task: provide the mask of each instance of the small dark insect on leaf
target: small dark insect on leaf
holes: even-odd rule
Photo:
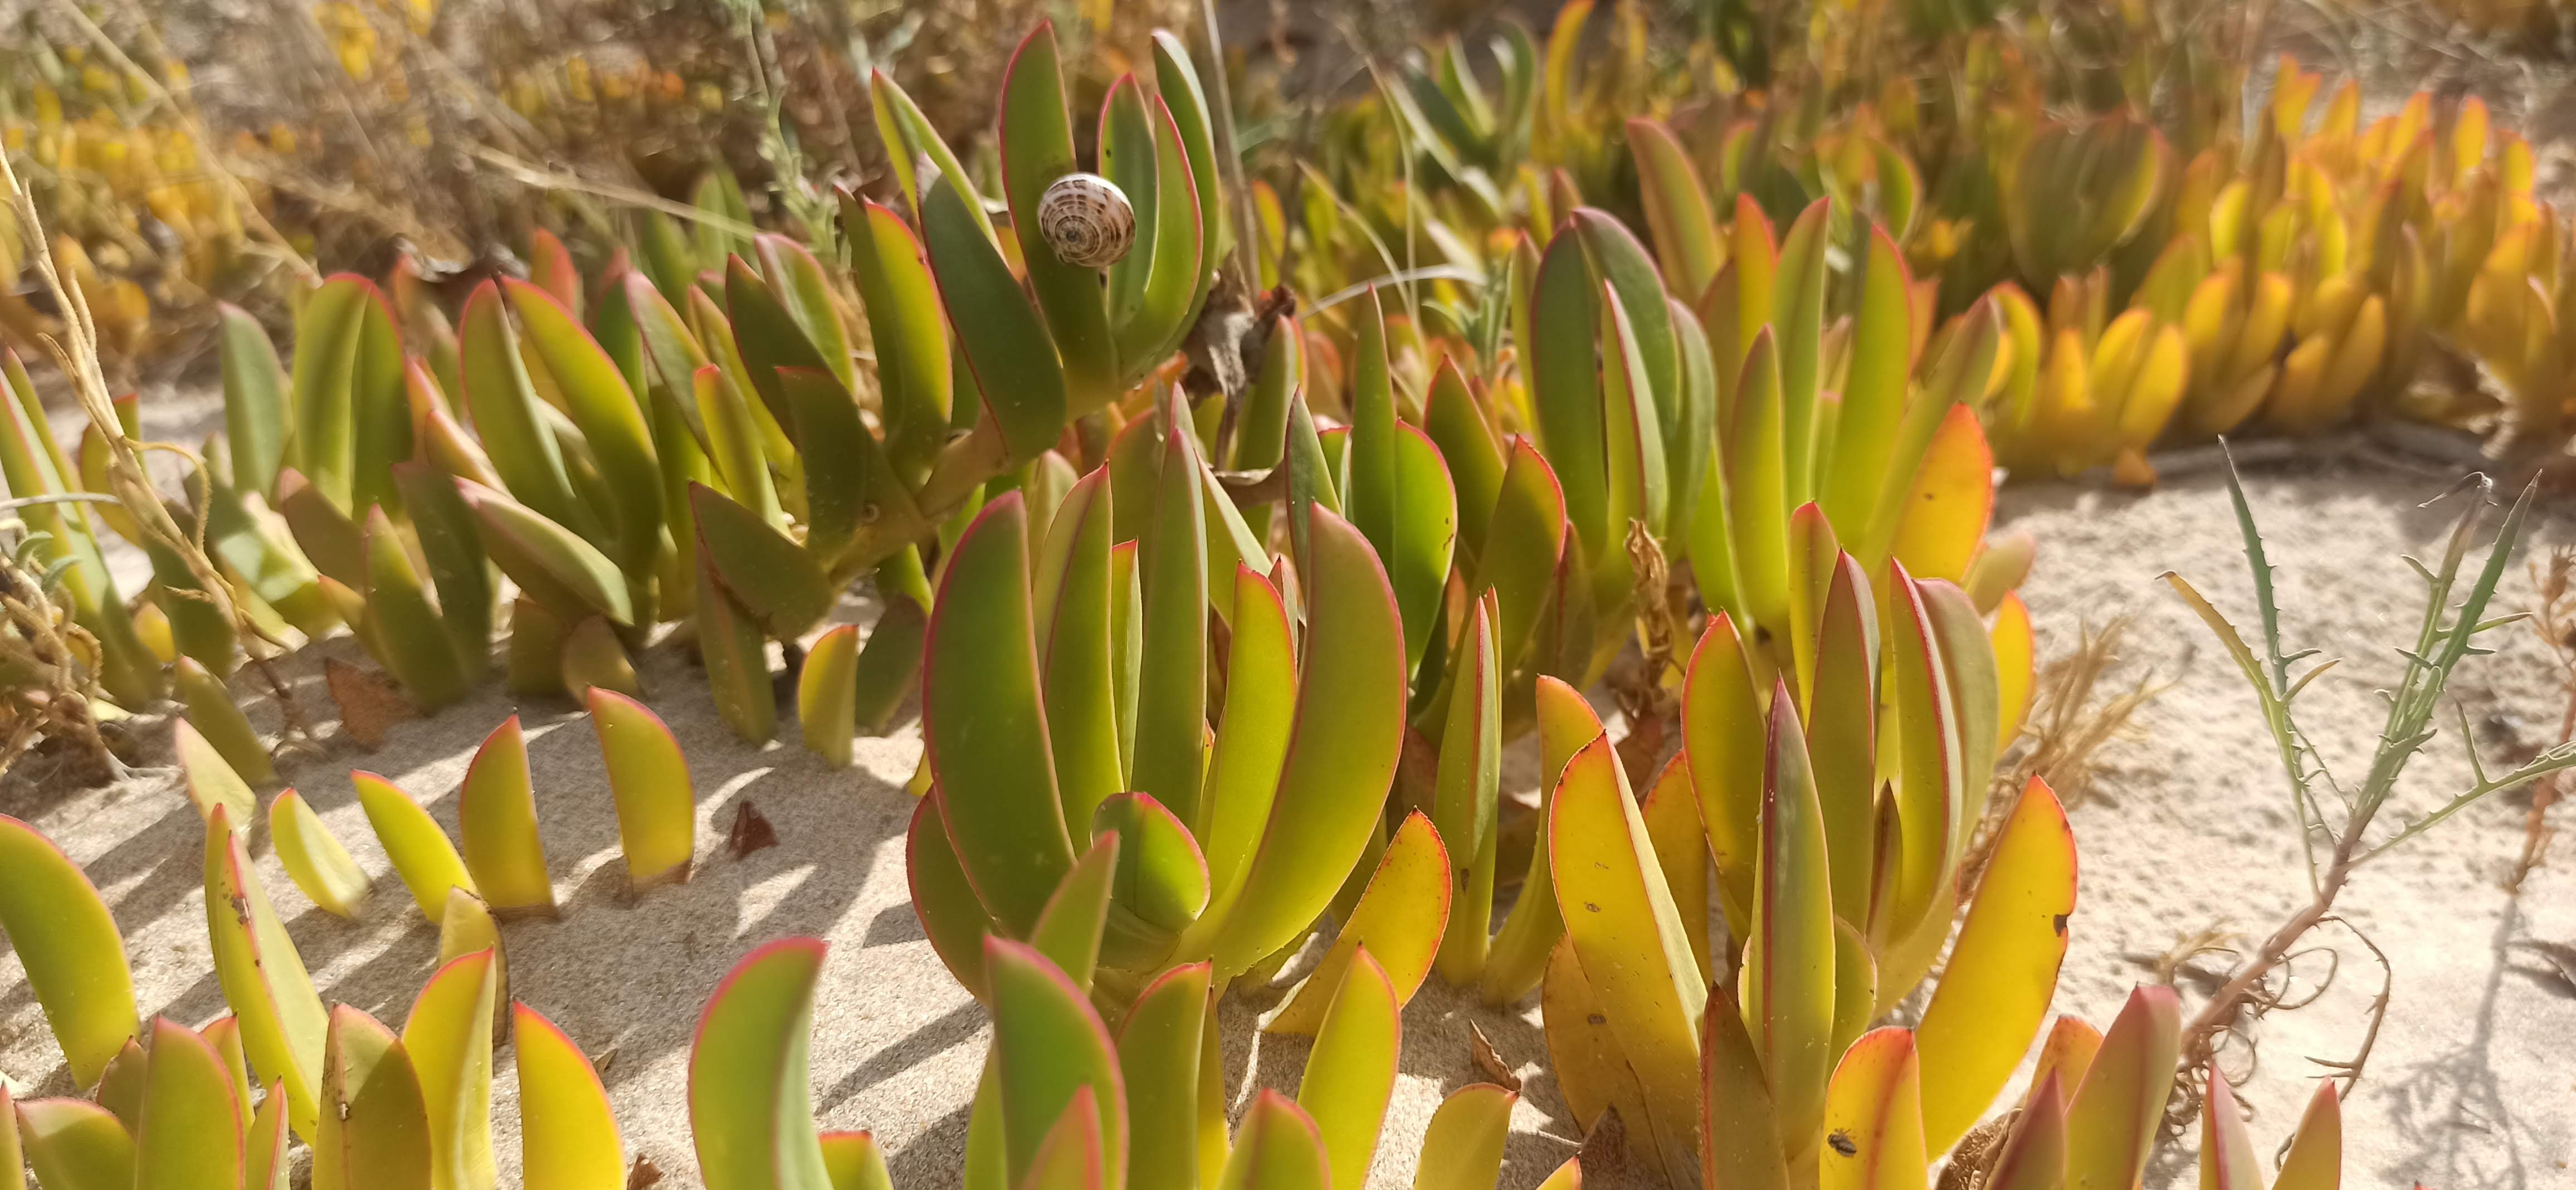
[[[739,801],[736,815],[728,833],[727,847],[731,855],[739,861],[757,851],[778,845],[778,838],[773,826],[755,807],[749,800]]]
[[[1522,1089],[1523,1081],[1510,1064],[1504,1060],[1478,1025],[1471,1020],[1469,1042],[1471,1059],[1476,1068],[1492,1082],[1516,1093]]]
[[[644,1190],[659,1183],[663,1178],[663,1174],[649,1157],[638,1155],[631,1166],[626,1183],[626,1190]]]
[[[1858,1147],[1845,1130],[1835,1130],[1828,1135],[1827,1144],[1838,1154],[1845,1157],[1857,1156]]]

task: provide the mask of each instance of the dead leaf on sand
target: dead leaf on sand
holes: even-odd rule
[[[738,860],[745,858],[754,852],[778,845],[778,837],[773,826],[747,798],[737,803],[737,811],[727,836],[727,847],[731,855]]]
[[[1522,1080],[1511,1064],[1502,1059],[1493,1045],[1477,1024],[1471,1020],[1469,1024],[1470,1034],[1469,1042],[1471,1059],[1476,1068],[1492,1082],[1516,1093],[1522,1090]]]
[[[323,662],[326,687],[339,709],[343,731],[363,748],[371,751],[380,747],[391,725],[419,716],[417,705],[387,675],[330,657]]]

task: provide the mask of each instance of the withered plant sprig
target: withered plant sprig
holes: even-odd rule
[[[2360,932],[2336,912],[2336,901],[2358,868],[2490,794],[2576,766],[2576,745],[2560,743],[2503,774],[2491,774],[2463,731],[2473,776],[2471,785],[2433,811],[2375,839],[2370,831],[2410,760],[2440,733],[2433,719],[2452,674],[2467,658],[2492,652],[2475,643],[2481,634],[2523,618],[2517,615],[2488,619],[2487,612],[2534,495],[2529,486],[2506,512],[2475,572],[2462,574],[2492,507],[2492,482],[2473,474],[2454,489],[2470,494],[2436,567],[2406,559],[2428,587],[2422,621],[2411,647],[2396,649],[2407,661],[2406,673],[2387,697],[2389,712],[2363,783],[2349,791],[2335,779],[2291,713],[2295,696],[2336,662],[2325,661],[2292,680],[2289,667],[2316,651],[2284,652],[2270,564],[2239,478],[2231,464],[2227,479],[2255,586],[2262,652],[2259,657],[2230,622],[2186,580],[2170,572],[2163,576],[2208,625],[2254,687],[2265,719],[2278,745],[2307,852],[2312,895],[2238,965],[2185,1028],[2181,1067],[2187,1073],[2206,1068],[2219,1038],[2280,1002],[2267,981],[2299,952],[2308,933],[2331,921]],[[2369,1041],[2350,1061],[2322,1062],[2349,1086],[2361,1076]],[[2384,991],[2373,1003],[2368,1038],[2374,1038],[2388,1001]],[[2325,818],[2329,799],[2343,811],[2339,825]]]

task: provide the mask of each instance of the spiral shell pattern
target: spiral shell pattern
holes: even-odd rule
[[[1037,208],[1039,228],[1058,259],[1069,265],[1084,268],[1105,268],[1126,256],[1133,246],[1136,228],[1133,207],[1118,185],[1096,174],[1074,173],[1059,178],[1044,191]]]

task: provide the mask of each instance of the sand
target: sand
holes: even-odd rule
[[[509,714],[523,717],[561,919],[505,927],[512,993],[551,1017],[599,1061],[630,1149],[662,1169],[668,1188],[697,1185],[684,1103],[689,1042],[701,1000],[736,959],[764,940],[809,933],[831,943],[813,1029],[812,1090],[823,1126],[874,1129],[904,1187],[957,1185],[970,1094],[988,1037],[984,1015],[933,956],[907,903],[902,845],[920,736],[908,706],[889,735],[861,740],[853,767],[833,770],[795,743],[793,721],[765,748],[743,746],[717,720],[700,677],[673,647],[639,660],[649,699],[687,749],[700,812],[696,878],[627,905],[610,801],[590,728],[564,699],[513,699],[494,683],[432,717],[399,724],[373,753],[325,730],[323,754],[291,763],[285,772],[379,884],[357,922],[326,915],[295,891],[259,828],[250,843],[266,886],[322,993],[398,1024],[435,959],[435,929],[411,906],[353,801],[351,768],[382,772],[454,829],[457,785],[474,747]],[[2072,811],[2082,850],[2082,889],[2057,1006],[2104,1024],[2155,954],[2200,928],[2264,933],[2305,895],[2280,775],[2242,679],[2155,575],[2177,568],[2240,619],[2252,608],[2224,490],[2204,475],[2142,497],[2055,483],[2009,489],[2002,515],[2044,542],[2027,594],[2049,656],[2072,646],[2081,624],[2132,613],[2128,674],[2150,664],[2176,683],[2105,753],[2096,795]],[[2521,842],[2521,808],[2498,797],[2362,871],[2342,909],[2386,951],[2396,973],[2388,1022],[2346,1118],[2348,1184],[2523,1188],[2576,1185],[2576,990],[2506,943],[2526,937],[2576,943],[2576,851],[2567,846],[2513,898],[2498,886]],[[2335,468],[2257,475],[2251,489],[2274,546],[2291,638],[2347,660],[2300,702],[2304,723],[2343,773],[2355,773],[2381,715],[2372,692],[2403,664],[2384,647],[2412,634],[2418,587],[2396,555],[2437,539],[2448,514],[2414,505],[2444,485],[2419,473]],[[223,1011],[204,931],[197,820],[165,768],[77,795],[19,787],[0,797],[0,809],[28,816],[88,868],[124,930],[142,1011],[197,1025]],[[1370,1185],[1409,1186],[1420,1134],[1443,1094],[1482,1078],[1468,1057],[1471,1020],[1527,1078],[1501,1185],[1532,1187],[1572,1151],[1577,1131],[1545,1069],[1535,998],[1516,1014],[1484,1010],[1432,978],[1406,1012],[1402,1073]],[[2312,1007],[2261,1022],[2247,1099],[2258,1149],[2268,1155],[2296,1118],[2318,1058],[2353,1050],[2378,972],[2346,934],[2344,976]],[[2498,633],[2499,655],[2472,664],[2453,692],[2493,747],[2545,743],[2564,702],[2552,660],[2526,628]],[[12,954],[0,954],[0,1067],[30,1093],[67,1094],[69,1078]],[[1222,1015],[1234,1103],[1262,1085],[1294,1090],[1306,1042],[1257,1036],[1255,1006],[1230,998]],[[2419,813],[2468,779],[2449,731],[2410,771],[2396,815]],[[287,663],[308,713],[329,718],[318,659],[358,657],[345,636],[311,646]],[[507,1052],[497,1061],[496,1116],[506,1186],[516,1184],[515,1074]],[[738,859],[723,850],[724,829],[745,801],[774,823],[779,844]],[[2150,1173],[2149,1185],[2195,1185],[2187,1137]],[[2563,515],[2542,516],[2534,550],[2576,537]],[[172,430],[205,422],[193,401],[154,414]],[[2500,607],[2528,606],[2531,585],[2517,561]],[[256,723],[272,728],[276,713],[237,678]],[[1526,792],[1536,768],[1524,758],[1510,779]],[[1627,1180],[1595,1170],[1594,1187]]]

